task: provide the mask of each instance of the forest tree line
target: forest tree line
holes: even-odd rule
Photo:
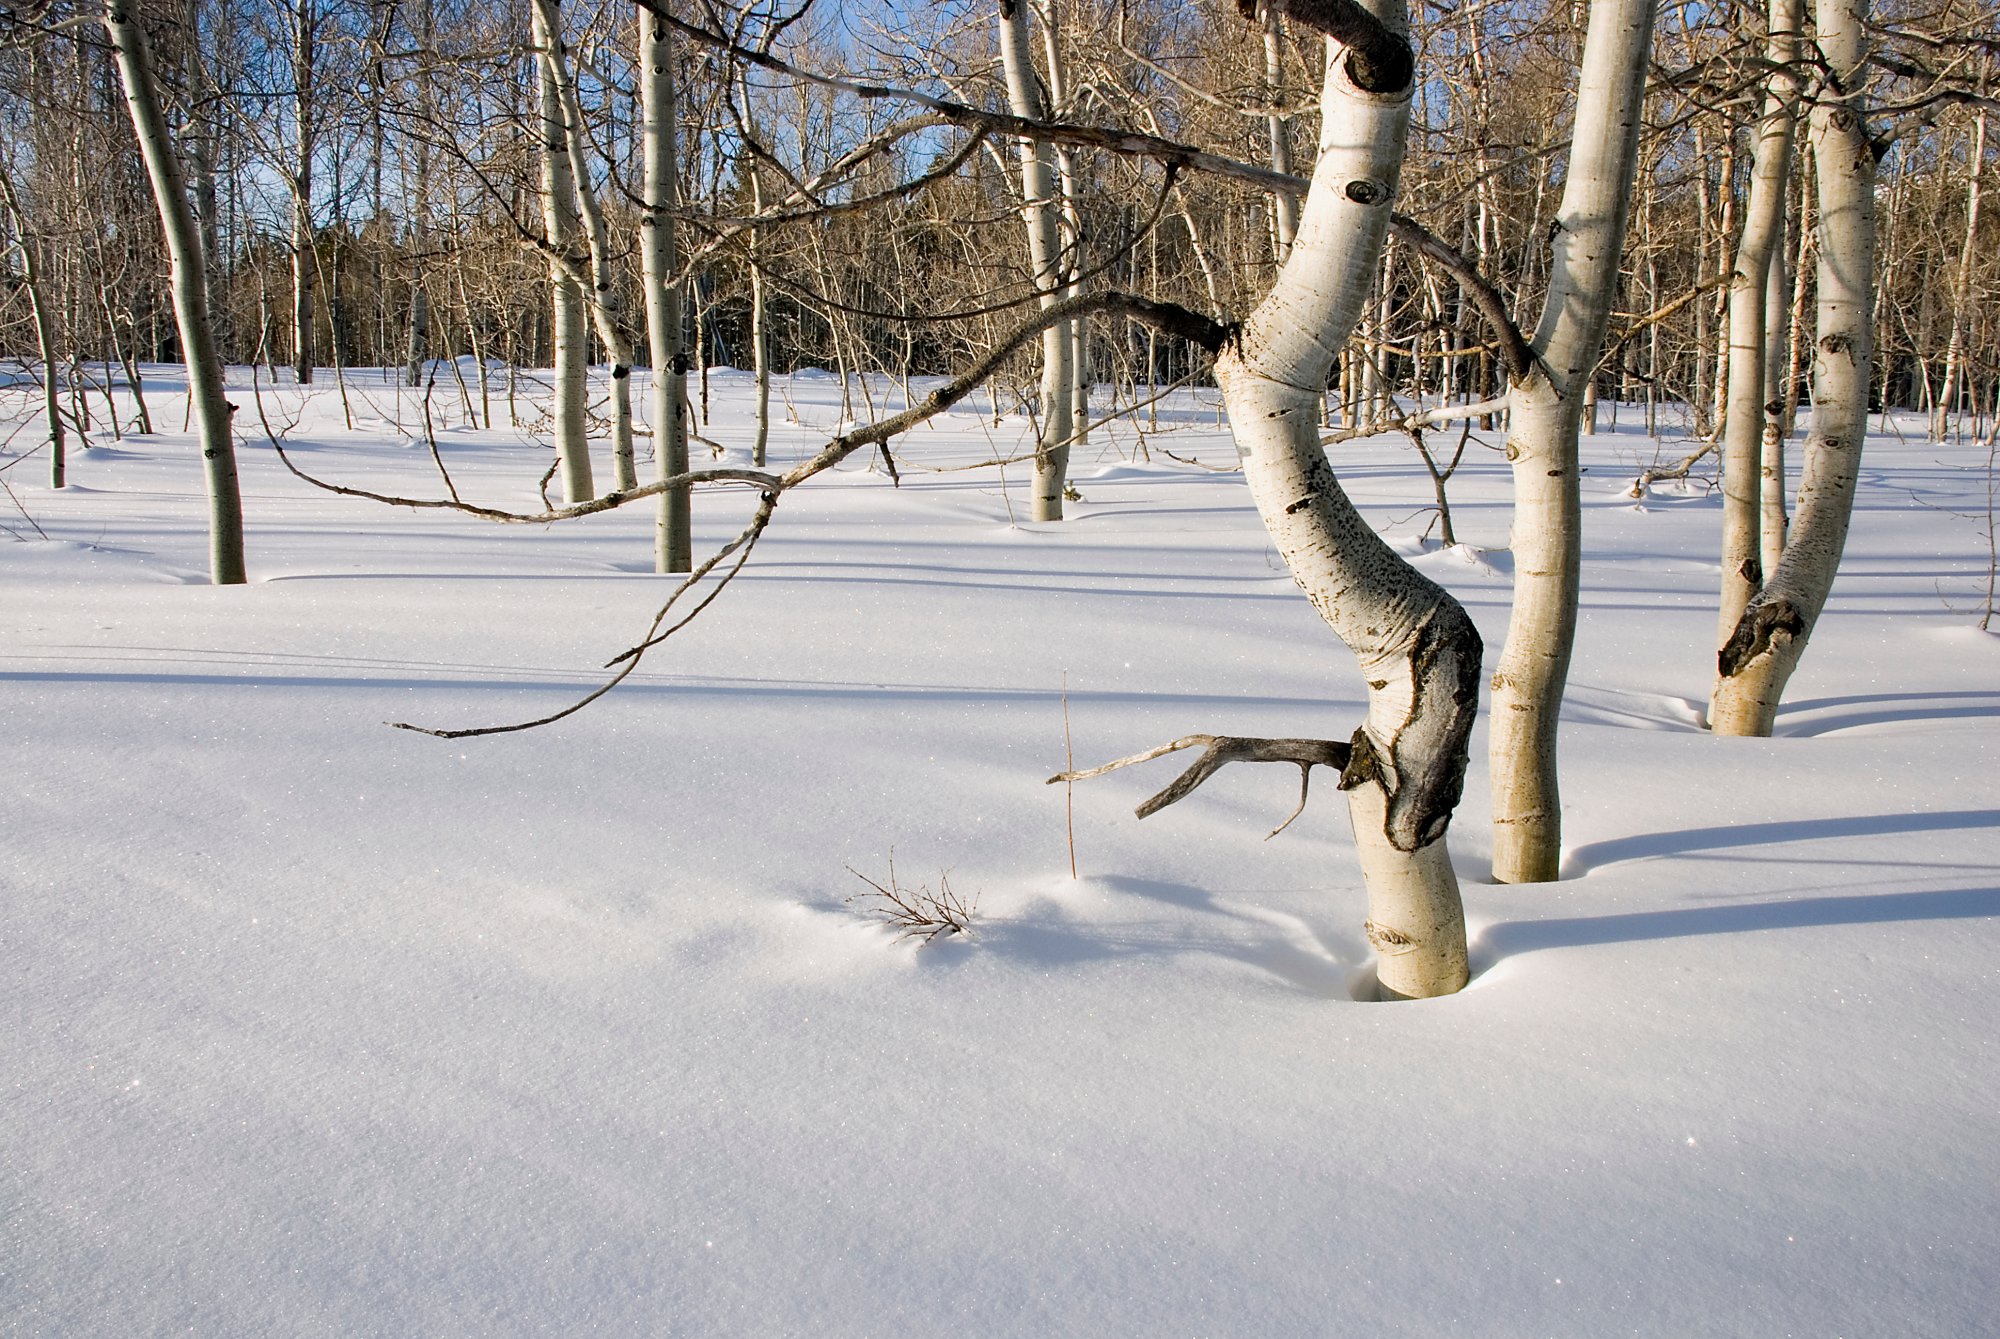
[[[545,368],[555,357],[541,184],[533,5],[466,0],[149,0],[140,6],[207,257],[212,324],[224,360],[314,370],[460,356]],[[772,73],[684,40],[676,46],[683,334],[693,365],[749,364],[756,334],[772,367],[944,375],[987,346],[1035,290],[1008,143],[913,115],[908,105]],[[13,127],[1,165],[10,189],[0,357],[40,359],[24,278],[32,254],[58,357],[81,388],[109,364],[179,360],[164,251],[110,49],[86,0],[13,10],[0,45],[0,119]],[[1987,98],[1996,46],[1991,8],[1950,2],[1878,12],[1879,208],[1875,406],[1984,417],[2000,388],[2000,224],[1978,199],[1995,154]],[[1728,281],[1749,185],[1750,141],[1767,78],[1761,6],[1664,6],[1659,15],[1616,312],[1596,390],[1700,437],[1716,431],[1725,393]],[[1585,6],[1534,2],[1419,6],[1410,16],[1420,79],[1399,207],[1463,253],[1523,311],[1539,302],[1572,112]],[[1321,37],[1297,26],[1246,24],[1234,3],[1040,0],[1032,42],[1048,118],[1153,135],[1286,172],[1311,159]],[[1267,287],[1284,246],[1284,199],[1245,181],[1114,153],[1064,150],[1060,258],[1066,272],[1226,317]],[[689,14],[800,69],[1005,110],[1008,96],[987,4],[782,9],[688,5]],[[1387,394],[1476,399],[1499,386],[1499,370],[1461,285],[1392,239],[1372,306],[1340,367],[1341,405],[1364,421]],[[639,326],[640,159],[634,5],[562,6],[589,178],[605,218],[616,309]],[[1203,374],[1198,354],[1129,323],[1095,322],[1080,355],[1096,381],[1155,384]],[[1793,318],[1812,300],[1810,168],[1796,172],[1773,284]],[[1793,319],[1785,385],[1800,388],[1808,335]],[[1014,363],[1013,386],[1032,397],[1032,356]],[[591,360],[610,361],[600,333],[590,330]]]

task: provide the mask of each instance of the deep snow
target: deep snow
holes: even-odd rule
[[[1124,430],[1080,450],[1072,521],[1026,524],[1026,471],[925,472],[1018,447],[1023,425],[959,412],[901,443],[902,487],[856,463],[791,495],[741,578],[620,690],[568,721],[526,734],[443,743],[382,724],[489,725],[549,711],[591,687],[662,599],[644,506],[556,528],[514,528],[330,497],[294,481],[253,438],[242,449],[252,586],[207,587],[198,462],[175,431],[78,452],[60,494],[37,456],[2,474],[46,540],[13,511],[0,538],[1,831],[0,1325],[18,1335],[246,1334],[1971,1336],[1992,1333],[2000,1223],[2000,644],[1965,612],[1985,574],[1983,453],[1887,432],[1871,441],[1845,570],[1771,741],[1713,740],[1698,726],[1713,661],[1718,501],[1702,486],[1623,495],[1657,449],[1632,422],[1588,442],[1586,609],[1564,722],[1566,881],[1512,889],[1488,884],[1484,731],[1451,839],[1476,939],[1474,986],[1443,1002],[1359,1004],[1363,907],[1338,796],[1323,782],[1301,821],[1266,843],[1297,795],[1291,769],[1236,768],[1146,823],[1129,811],[1178,770],[1171,758],[1075,787],[1076,882],[1064,842],[1064,691],[1079,766],[1197,731],[1346,736],[1362,708],[1359,676],[1269,551],[1240,478],[1166,458],[1234,459],[1206,399],[1143,461]],[[437,496],[415,399],[362,377],[349,432],[332,387],[264,392],[307,469],[344,483]],[[1464,549],[1416,558],[1469,604],[1495,653],[1508,597],[1506,469],[1478,447],[1451,491]],[[439,393],[440,445],[465,496],[526,507],[549,456],[526,432],[471,430],[453,388]],[[917,950],[846,904],[894,853],[899,878],[979,894],[974,934]],[[1385,438],[1334,449],[1357,499],[1414,554],[1429,489],[1407,446]],[[837,382],[802,375],[779,401],[774,457],[796,460],[840,417]],[[748,381],[718,373],[713,438],[741,449]],[[697,498],[698,544],[720,543],[748,512],[742,493]],[[154,370],[155,421],[181,426],[171,369]]]

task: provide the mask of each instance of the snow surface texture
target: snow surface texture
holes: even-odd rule
[[[21,505],[0,539],[1,784],[0,1329],[17,1335],[1162,1335],[1969,1336],[1993,1333],[2000,1234],[2000,640],[1973,627],[1986,546],[1974,519],[1985,454],[1889,433],[1871,441],[1847,566],[1771,741],[1714,740],[1699,727],[1713,663],[1718,498],[1701,486],[1624,495],[1639,466],[1678,454],[1623,423],[1587,444],[1588,589],[1563,741],[1567,880],[1555,886],[1491,886],[1483,734],[1451,842],[1466,888],[1478,976],[1462,996],[1419,1005],[1356,1002],[1369,968],[1345,809],[1325,782],[1290,832],[1262,841],[1297,797],[1291,769],[1238,767],[1145,824],[1130,812],[1186,759],[1163,760],[1075,787],[1076,882],[1064,843],[1064,688],[1079,767],[1198,731],[1346,737],[1363,709],[1357,672],[1276,563],[1238,476],[1168,459],[1233,462],[1210,399],[1177,399],[1143,460],[1126,428],[1080,449],[1072,521],[1027,524],[1027,467],[926,473],[1020,447],[1024,425],[968,406],[901,442],[902,488],[856,462],[788,497],[747,570],[702,619],[581,716],[532,733],[446,743],[382,724],[491,725],[551,711],[592,686],[660,602],[646,506],[555,528],[514,528],[330,497],[293,480],[254,437],[242,449],[252,586],[207,587],[198,461],[176,432],[75,453],[66,492],[48,492],[38,456],[5,474]],[[439,496],[416,396],[365,376],[351,383],[352,431],[333,386],[264,393],[307,469],[348,484]],[[1496,650],[1508,601],[1507,472],[1478,446],[1451,491],[1464,548],[1416,557],[1469,604]],[[550,455],[524,430],[475,431],[449,377],[436,399],[440,447],[465,497],[527,508]],[[974,933],[918,949],[846,904],[894,853],[899,880],[979,895]],[[1406,443],[1386,438],[1334,450],[1357,499],[1415,555],[1429,488]],[[837,380],[800,375],[775,400],[774,461],[798,460],[843,416]],[[717,373],[710,438],[742,452],[748,378]],[[750,503],[741,491],[697,497],[697,553],[734,533]],[[174,369],[157,369],[155,422],[180,427]]]

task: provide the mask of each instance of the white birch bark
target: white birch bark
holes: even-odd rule
[[[1767,274],[1764,424],[1760,472],[1760,575],[1774,571],[1781,559],[1789,522],[1785,447],[1790,434],[1790,255],[1782,238]]]
[[[1814,93],[1810,135],[1819,203],[1816,329],[1813,362],[1813,412],[1794,524],[1782,558],[1762,590],[1753,598],[1718,658],[1719,678],[1711,707],[1711,727],[1722,735],[1769,736],[1784,689],[1831,590],[1849,527],[1865,430],[1872,365],[1876,162],[1858,90],[1867,74],[1866,0],[1815,0],[1821,85]]]
[[[566,153],[589,260],[588,276],[572,274],[587,294],[591,321],[610,361],[611,446],[614,469],[614,487],[621,491],[636,487],[631,390],[633,348],[625,329],[605,215],[590,180],[584,121],[566,46],[561,39],[560,13],[555,0],[533,0],[545,33],[552,39],[545,53],[555,80],[563,117]]]
[[[595,494],[587,441],[587,362],[582,285],[573,277],[581,270],[572,251],[581,225],[576,212],[574,177],[570,167],[567,130],[554,59],[557,37],[547,24],[543,5],[531,7],[531,40],[537,52],[542,203],[547,243],[553,254],[547,262],[552,293],[552,321],[554,401],[551,418],[566,505],[588,500]]]
[[[1552,238],[1548,295],[1531,344],[1537,364],[1512,382],[1506,455],[1513,467],[1515,511],[1512,533],[1515,585],[1507,638],[1492,680],[1490,759],[1494,830],[1494,877],[1501,882],[1543,882],[1559,876],[1560,804],[1556,762],[1558,719],[1574,641],[1580,582],[1581,522],[1578,441],[1585,386],[1594,369],[1617,285],[1630,200],[1654,13],[1653,0],[1594,0],[1590,7],[1566,179]]]
[[[1276,172],[1290,174],[1292,170],[1289,118],[1284,113],[1282,16],[1270,3],[1260,5],[1264,62],[1264,96],[1267,105],[1266,126],[1271,167]],[[1287,259],[1297,231],[1299,202],[1288,192],[1274,192],[1270,195],[1276,260],[1281,264]]]
[[[677,113],[671,29],[641,6],[638,13],[643,171],[640,240],[651,362],[653,367],[651,404],[657,478],[665,480],[688,472],[685,409],[687,363],[674,212],[678,192]],[[691,571],[691,497],[686,486],[662,492],[656,520],[655,568],[662,573]]]
[[[4,199],[22,264],[22,278],[29,300],[30,313],[43,366],[42,385],[50,459],[49,486],[53,489],[66,488],[66,432],[61,409],[55,342],[37,249],[29,238],[26,220],[8,174],[0,167],[0,199]]]
[[[293,212],[292,225],[293,364],[297,385],[311,384],[316,363],[314,297],[317,267],[311,209],[316,132],[314,95],[316,18],[313,0],[296,0],[293,40],[294,113],[296,137],[292,181]]]
[[[755,391],[755,421],[752,448],[752,464],[760,468],[766,464],[769,424],[771,382],[766,295],[761,266],[761,230],[754,227],[748,231],[749,270],[751,291],[751,338]],[[752,213],[761,213],[764,205],[761,183],[754,167],[749,171]]]
[[[1391,551],[1346,498],[1319,441],[1320,390],[1370,296],[1401,169],[1413,82],[1401,0],[1379,0],[1373,8],[1398,46],[1385,48],[1378,37],[1363,49],[1329,38],[1318,157],[1291,254],[1272,291],[1218,357],[1216,369],[1250,488],[1265,525],[1301,589],[1358,660],[1369,687],[1369,714],[1354,739],[1357,762],[1343,779],[1369,900],[1369,936],[1380,954],[1377,971],[1385,994],[1416,997],[1455,992],[1467,978],[1463,917],[1443,835],[1461,790],[1480,671],[1480,642],[1469,618],[1451,597]]]
[[[1782,248],[1795,120],[1792,70],[1801,19],[1801,0],[1770,0],[1765,54],[1773,71],[1760,119],[1754,129],[1748,198],[1729,291],[1727,397],[1722,434],[1723,521],[1718,646],[1729,639],[1747,603],[1762,585],[1762,486],[1766,439],[1776,419],[1767,409],[1768,302],[1774,253]]]
[[[1966,226],[1953,292],[1949,331],[1940,391],[1933,408],[1930,434],[1933,441],[1945,441],[1960,393],[1959,387],[1965,350],[1965,334],[1969,312],[1972,271],[1977,257],[1976,241],[1981,215],[1981,176],[1986,144],[1987,110],[1982,106],[1978,111],[1968,156]]]
[[[1042,333],[1041,438],[1036,454],[1032,517],[1038,521],[1062,519],[1071,430],[1073,337],[1066,322],[1058,322]],[[1043,309],[1061,300],[1064,290],[1058,190],[1053,149],[1044,142],[1023,139],[1019,148],[1024,200],[1022,210],[1028,236],[1033,284]],[[1047,110],[1033,65],[1026,0],[999,0],[999,42],[1011,111],[1020,117],[1047,120]]]
[[[150,52],[138,15],[136,0],[108,0],[104,21],[169,251],[176,319],[201,444],[209,501],[211,579],[216,585],[246,582],[240,493],[231,432],[232,407],[226,399],[222,364],[216,350],[209,316],[207,286],[201,239],[159,104]]]

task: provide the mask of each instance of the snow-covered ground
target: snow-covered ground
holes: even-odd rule
[[[1297,794],[1290,768],[1237,768],[1143,824],[1130,809],[1179,770],[1169,759],[1076,786],[1072,881],[1061,786],[1066,727],[1085,766],[1195,731],[1346,736],[1363,688],[1262,537],[1210,403],[1179,399],[1142,460],[1125,430],[1080,449],[1072,521],[1027,524],[1026,469],[928,472],[1020,446],[975,403],[904,440],[900,489],[859,462],[788,497],[741,578],[616,693],[549,729],[448,743],[383,724],[494,725],[551,711],[592,687],[661,601],[645,507],[542,530],[392,509],[310,490],[253,441],[242,450],[251,586],[207,587],[199,462],[177,431],[76,452],[60,494],[37,456],[12,468],[0,547],[0,1077],[0,1331],[25,1335],[1009,1335],[1982,1336],[2000,1310],[2000,640],[1973,626],[1985,570],[1983,450],[1932,447],[1913,426],[1871,440],[1846,568],[1771,741],[1714,740],[1699,727],[1713,660],[1718,500],[1702,487],[1624,495],[1656,451],[1631,411],[1586,448],[1587,591],[1563,743],[1568,876],[1556,886],[1491,885],[1483,733],[1451,843],[1465,885],[1479,975],[1462,996],[1420,1004],[1361,1004],[1363,906],[1341,804],[1326,783],[1290,832],[1265,842]],[[349,485],[439,495],[416,399],[364,378],[349,395],[265,391],[304,468]],[[1508,593],[1506,469],[1478,447],[1451,489],[1463,549],[1420,554],[1499,643]],[[523,432],[473,430],[450,379],[437,399],[440,450],[467,499],[527,507],[549,455]],[[847,904],[894,855],[897,879],[979,896],[974,933],[916,949]],[[1358,500],[1414,554],[1429,489],[1406,443],[1335,448]],[[796,460],[842,417],[836,381],[801,375],[779,400],[774,459]],[[711,437],[741,451],[747,379],[717,374]],[[742,492],[697,498],[697,543],[713,548],[748,514]],[[162,429],[182,426],[168,368],[151,397]]]

